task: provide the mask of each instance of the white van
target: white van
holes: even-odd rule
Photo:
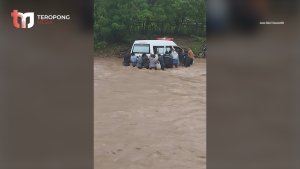
[[[179,49],[180,51],[184,50],[181,48],[172,41],[170,40],[136,40],[133,44],[132,46],[131,53],[135,53],[137,55],[135,56],[140,56],[144,53],[146,53],[149,58],[150,54],[156,54],[156,50],[157,52],[158,50],[159,54],[163,54],[167,51],[171,51],[173,49],[171,48]],[[156,58],[157,60],[157,55]]]

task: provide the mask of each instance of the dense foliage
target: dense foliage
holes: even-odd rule
[[[205,36],[206,32],[206,0],[95,0],[94,13],[94,44],[96,49],[106,45],[107,43],[118,42],[125,42],[132,43],[140,35],[152,39],[158,36],[177,35],[194,36],[195,41],[201,36]]]

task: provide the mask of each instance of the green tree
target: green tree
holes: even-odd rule
[[[106,45],[106,43],[121,42],[125,42],[132,43],[137,35],[149,35],[149,37],[156,34],[181,35],[192,36],[190,35],[201,36],[205,35],[206,19],[206,0],[95,0],[94,11],[95,18],[94,23],[94,40],[95,48],[100,48]]]

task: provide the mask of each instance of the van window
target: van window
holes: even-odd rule
[[[159,54],[164,54],[164,46],[153,46],[153,50],[155,55],[158,50]]]
[[[135,44],[133,48],[133,51],[131,52],[138,53],[145,53],[149,54],[150,52],[150,45],[148,44]]]
[[[166,46],[166,51],[171,52],[173,47],[171,46]]]
[[[175,46],[174,45],[175,50],[179,49],[179,52],[183,52],[183,49],[179,48],[181,47]]]

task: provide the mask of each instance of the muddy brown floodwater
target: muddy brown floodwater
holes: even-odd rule
[[[94,123],[94,159],[95,169],[206,169],[206,59],[196,59],[194,64],[190,68],[180,67],[177,69],[163,71],[159,70],[148,70],[122,66],[122,59],[118,58],[95,58],[94,63]]]

